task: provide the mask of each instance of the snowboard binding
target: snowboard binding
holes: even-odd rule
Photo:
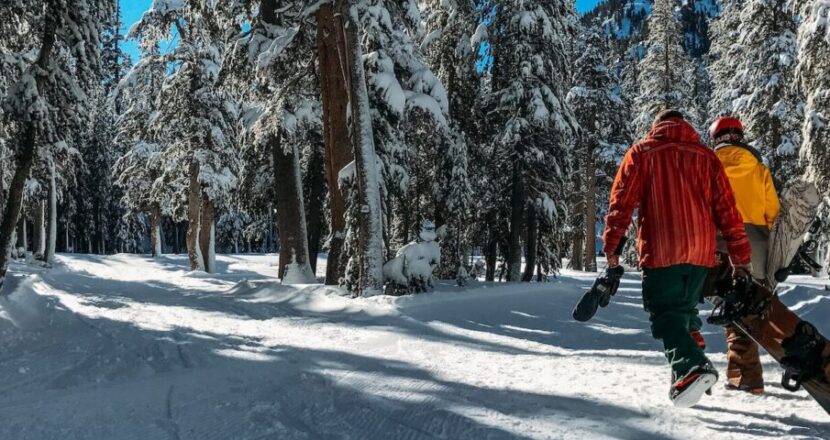
[[[811,256],[818,247],[818,242],[811,238],[807,238],[799,247],[794,257],[789,265],[776,271],[774,275],[775,280],[780,283],[785,281],[800,264],[811,270],[818,271],[822,268],[821,264],[817,262]],[[808,237],[812,237],[820,231],[823,225],[822,220],[815,220],[810,226],[808,233]]]
[[[749,277],[738,277],[733,279],[730,287],[721,293],[715,302],[715,306],[707,320],[709,324],[720,326],[726,326],[745,317],[763,315],[768,308],[770,297],[769,291]]]
[[[781,342],[786,355],[781,359],[781,364],[784,369],[781,384],[786,390],[794,392],[799,390],[804,382],[816,378],[824,378],[824,360],[822,356],[827,342],[812,324],[802,320],[797,326],[794,334]]]

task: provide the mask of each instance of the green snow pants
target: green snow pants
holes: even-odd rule
[[[656,269],[643,268],[642,283],[644,308],[649,314],[653,337],[663,342],[666,357],[672,369],[674,380],[686,375],[691,368],[709,362],[704,353],[690,334],[691,331],[700,329],[702,325],[697,309],[701,292],[709,272],[709,268],[685,264]]]

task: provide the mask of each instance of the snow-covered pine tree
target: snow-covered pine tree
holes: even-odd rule
[[[142,212],[149,216],[150,250],[152,257],[162,254],[162,206],[168,208],[168,214],[172,214],[169,201],[173,196],[168,193],[153,190],[154,183],[162,174],[161,148],[150,126],[157,110],[158,101],[157,97],[165,78],[166,64],[159,55],[157,46],[149,46],[136,64],[118,85],[116,97],[121,106],[122,112],[117,121],[118,131],[115,142],[126,147],[124,151],[113,167],[113,181],[120,187],[122,194],[121,204],[127,209],[133,222],[140,222]]]
[[[236,187],[239,164],[234,140],[237,105],[215,87],[222,64],[226,38],[234,31],[233,27],[221,21],[226,6],[199,0],[156,0],[130,32],[130,37],[139,39],[143,48],[153,47],[177,34],[179,39],[178,45],[169,53],[160,55],[162,62],[172,65],[174,71],[167,76],[158,96],[157,116],[151,119],[151,130],[162,147],[161,158],[164,165],[161,177],[154,182],[153,192],[164,192],[174,188],[176,194],[187,194],[186,200],[174,197],[172,211],[180,214],[184,205],[189,226],[186,240],[191,269],[211,272],[215,271],[215,224],[216,210],[224,208],[230,202],[232,190]]]
[[[446,280],[455,276],[469,245],[468,241],[473,229],[469,209],[472,202],[472,192],[468,174],[468,142],[478,143],[481,139],[479,135],[480,115],[477,111],[477,100],[480,87],[480,77],[476,71],[477,52],[481,43],[486,37],[486,27],[482,24],[474,3],[467,0],[444,1],[432,0],[421,3],[423,20],[420,38],[420,47],[424,54],[424,59],[446,89],[451,127],[432,144],[438,147],[433,149],[438,159],[431,194],[438,204],[434,220],[440,225],[448,224],[447,234],[441,239],[442,262],[437,271],[437,276]]]
[[[743,46],[739,43],[740,39],[739,24],[740,26],[741,11],[746,0],[722,0],[720,13],[712,22],[709,28],[709,36],[711,43],[710,51],[707,56],[708,60],[707,68],[712,87],[712,92],[708,110],[707,125],[719,115],[731,114],[732,110],[733,93],[731,80],[735,77],[737,61],[743,57]]]
[[[350,194],[345,248],[349,261],[344,279],[351,291],[378,292],[382,282],[383,224],[380,211],[386,213],[386,226],[391,230],[389,243],[403,244],[414,218],[424,218],[431,207],[409,196],[413,188],[413,176],[422,177],[431,173],[427,169],[414,169],[415,157],[424,152],[437,149],[442,136],[448,134],[448,102],[443,85],[423,62],[420,51],[411,38],[420,20],[419,8],[414,0],[395,3],[372,0],[363,0],[352,2],[338,2],[336,10],[349,10],[341,15],[355,21],[357,28],[346,27],[346,60],[360,60],[362,65],[348,65],[351,103],[352,140],[356,152],[354,165],[341,172],[357,193]],[[431,129],[436,136],[423,136]],[[415,138],[428,140],[420,145]],[[386,249],[388,255],[394,251],[391,247]],[[358,77],[364,78],[366,83],[362,84]],[[374,157],[380,158],[380,168]],[[364,92],[367,103],[363,106]],[[428,185],[419,188],[433,189]]]
[[[571,45],[575,37],[575,15],[569,3],[556,1],[523,1],[515,0],[502,3],[491,28],[499,32],[493,37],[494,53],[492,93],[486,106],[495,164],[492,168],[499,174],[492,177],[490,185],[502,194],[495,199],[509,206],[510,229],[507,244],[508,281],[530,280],[535,269],[538,247],[538,222],[540,218],[551,222],[550,234],[560,235],[564,229],[563,218],[567,213],[567,176],[578,124],[565,100],[569,82]],[[521,273],[523,237],[526,243],[526,271]]]
[[[322,143],[321,109],[317,97],[317,83],[313,63],[308,61],[308,53],[314,52],[315,38],[314,28],[303,20],[306,12],[300,4],[282,8],[276,0],[263,0],[259,6],[259,13],[250,30],[237,40],[223,72],[228,88],[235,91],[249,106],[245,113],[244,122],[250,133],[245,138],[245,158],[253,160],[244,166],[251,170],[269,168],[267,172],[271,177],[280,242],[279,275],[285,283],[303,284],[316,282],[315,274],[310,264],[308,234],[300,153],[311,142]],[[245,185],[268,185],[264,178],[255,176],[246,171]],[[255,151],[261,151],[270,157],[270,164],[249,154]],[[257,205],[266,204],[260,198]]]
[[[737,28],[734,32],[724,31],[719,24],[715,36],[719,59],[714,62],[711,69],[717,82],[713,82],[716,92],[712,103],[713,117],[723,113],[731,114],[741,119],[747,133],[747,138],[765,156],[770,159],[770,167],[777,181],[785,184],[803,171],[799,166],[796,153],[801,142],[800,133],[803,106],[798,89],[794,86],[795,68],[797,59],[796,20],[790,2],[771,2],[760,0],[745,0],[738,17],[733,17],[736,11],[725,11],[722,25],[732,26],[737,22]]]
[[[673,0],[655,0],[651,16],[649,18],[645,57],[641,59],[637,68],[639,92],[633,101],[634,131],[637,138],[643,137],[649,130],[654,116],[662,109],[673,109],[681,111],[692,124],[697,125],[703,123],[702,110],[697,108],[694,95],[696,67],[684,50],[682,30],[675,13],[675,4]]]
[[[583,185],[574,189],[584,208],[581,212],[573,212],[574,217],[584,215],[584,270],[596,271],[596,222],[599,209],[598,200],[608,200],[597,195],[604,195],[610,188],[608,179],[598,179],[597,175],[603,176],[612,173],[617,164],[617,158],[621,157],[631,141],[627,106],[619,95],[619,81],[608,68],[605,57],[608,52],[607,39],[596,29],[589,28],[585,30],[578,53],[582,54],[575,60],[573,85],[567,96],[567,101],[582,129],[576,153]]]
[[[21,211],[24,186],[40,146],[65,142],[66,133],[77,133],[85,126],[89,101],[86,93],[97,81],[100,64],[102,27],[114,9],[114,0],[79,0],[71,2],[64,0],[15,0],[13,7],[0,8],[0,21],[33,31],[12,47],[13,51],[4,54],[4,63],[14,64],[21,74],[7,90],[3,99],[3,113],[11,144],[16,147],[15,171],[9,186],[9,193],[0,227],[0,284],[4,279],[12,249],[14,231]]]
[[[96,86],[90,94],[90,98],[93,102],[90,126],[86,130],[78,147],[84,163],[79,167],[75,185],[70,186],[67,196],[74,199],[76,209],[73,221],[67,224],[73,231],[72,235],[92,235],[93,252],[104,253],[120,251],[122,245],[118,229],[122,223],[123,208],[120,201],[122,195],[119,187],[114,184],[113,171],[114,163],[123,152],[123,147],[115,142],[118,116],[122,109],[120,97],[114,93],[119,82],[131,67],[130,57],[122,51],[123,36],[120,29],[122,25],[118,7],[106,20],[102,37],[102,66],[101,75]]]
[[[825,197],[830,196],[830,74],[830,0],[797,0],[795,4],[801,19],[797,37],[799,52],[799,60],[797,68],[797,78],[801,89],[805,95],[804,122],[802,128],[802,140],[800,155],[806,162],[807,175],[816,181]]]

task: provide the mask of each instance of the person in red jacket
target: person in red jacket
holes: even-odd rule
[[[749,277],[751,250],[730,184],[720,161],[711,149],[702,144],[696,131],[678,111],[667,110],[658,114],[647,137],[627,151],[613,183],[603,239],[603,245],[610,268],[619,265],[619,256],[613,253],[629,226],[634,208],[639,208],[637,245],[642,269],[643,302],[650,319],[652,335],[663,342],[666,357],[672,369],[672,381],[669,397],[676,407],[691,407],[716,383],[718,375],[693,335],[701,326],[697,308],[702,290],[710,268],[715,266],[716,234],[718,230],[726,241],[736,277]]]

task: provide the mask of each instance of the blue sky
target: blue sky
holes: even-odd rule
[[[144,11],[148,10],[153,0],[119,0],[121,5],[121,13],[124,26],[123,32],[126,32],[135,22],[139,20]],[[583,13],[593,8],[601,0],[576,0],[576,8],[578,12]],[[124,50],[136,61],[139,54],[137,46],[134,41],[128,41],[124,43]]]

